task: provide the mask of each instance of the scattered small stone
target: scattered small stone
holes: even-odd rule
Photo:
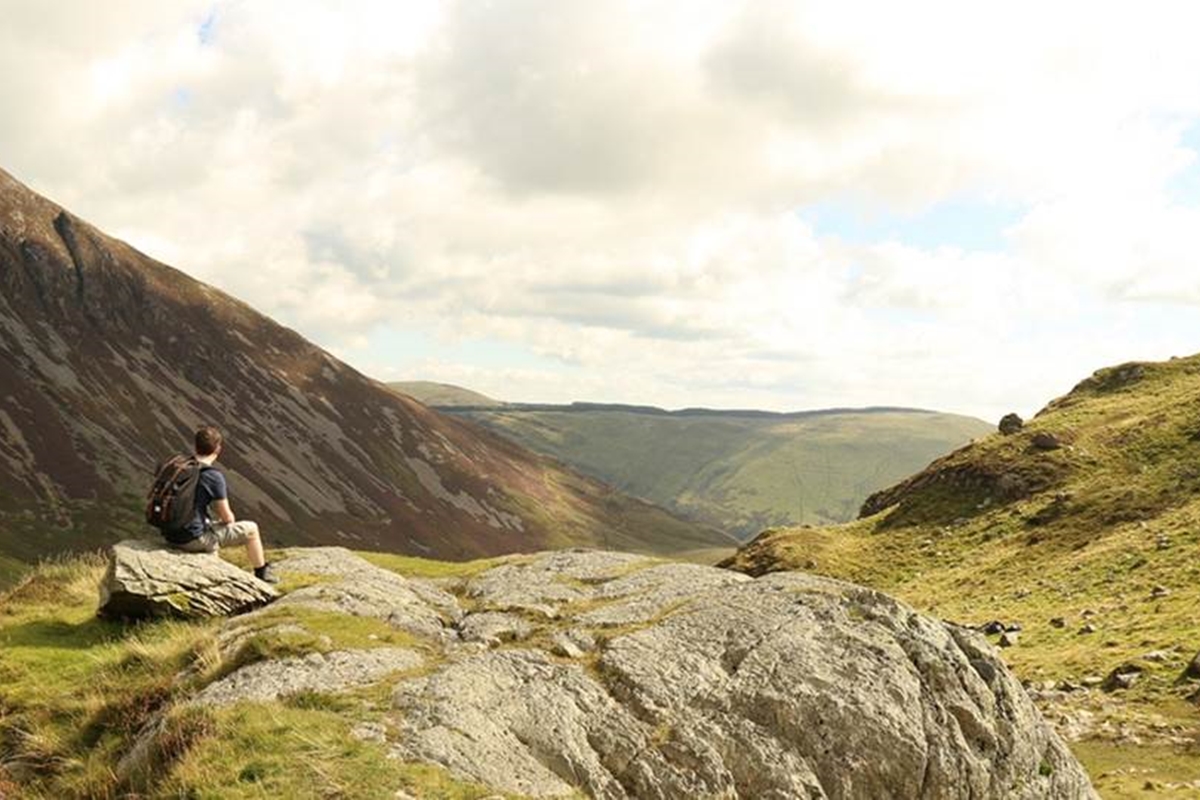
[[[350,736],[355,739],[361,741],[370,741],[380,743],[386,743],[386,736],[387,730],[385,725],[379,722],[365,721],[351,729]]]
[[[1095,615],[1095,611],[1091,609],[1084,609],[1081,613],[1082,618],[1089,618]]]
[[[1032,438],[1031,443],[1036,449],[1046,451],[1056,450],[1062,447],[1062,443],[1057,436],[1051,433],[1042,431],[1035,434]]]
[[[1095,633],[1097,630],[1096,626],[1090,623],[1087,623],[1079,629],[1079,634],[1088,634]]]
[[[1066,620],[1061,617],[1050,618],[1049,622],[1050,626],[1056,628],[1065,628],[1066,624]]]
[[[1200,680],[1200,653],[1199,651],[1183,671],[1182,676],[1185,679]]]
[[[1152,599],[1157,599],[1165,597],[1171,594],[1171,590],[1166,587],[1157,584],[1152,590],[1150,595]]]
[[[1080,682],[1085,688],[1093,688],[1101,685],[1105,681],[1101,676],[1090,675],[1082,678]]]
[[[1005,631],[1010,632],[1019,632],[1023,630],[1023,629],[1020,623],[1014,623],[1008,623],[1005,627]]]
[[[1011,435],[1020,431],[1023,427],[1024,423],[1022,418],[1017,413],[1010,413],[1003,416],[1000,421],[998,427],[999,432],[1004,435]]]
[[[1109,692],[1131,688],[1144,671],[1144,667],[1136,663],[1126,662],[1114,668],[1104,680],[1101,686],[1102,690]]]
[[[994,635],[1003,633],[1005,630],[1005,624],[997,620],[992,620],[979,627],[979,630],[986,635]]]
[[[557,633],[553,638],[551,650],[555,655],[575,659],[583,657],[587,653],[595,649],[595,642],[590,636],[573,632]]]
[[[1015,646],[1019,640],[1019,632],[1015,631],[1006,631],[1001,635],[998,643],[1000,647],[1006,647],[1004,648]]]
[[[1142,659],[1148,661],[1161,663],[1169,660],[1171,656],[1171,652],[1160,650],[1156,650],[1147,653],[1142,656]]]

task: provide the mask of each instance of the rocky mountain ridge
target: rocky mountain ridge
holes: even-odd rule
[[[0,552],[28,561],[65,549],[95,546],[139,529],[142,498],[155,463],[189,446],[191,429],[203,422],[217,423],[228,435],[223,464],[231,476],[235,507],[241,516],[258,519],[273,542],[343,542],[361,547],[460,558],[580,543],[663,551],[726,544],[723,536],[626,497],[485,431],[399,396],[246,305],[115,240],[0,171],[0,383]]]

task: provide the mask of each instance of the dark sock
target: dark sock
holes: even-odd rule
[[[254,573],[256,577],[261,578],[265,573],[271,562],[265,562],[263,566],[254,568]]]

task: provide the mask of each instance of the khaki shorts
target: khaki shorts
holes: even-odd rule
[[[257,533],[258,527],[254,521],[239,520],[235,522],[226,524],[209,522],[200,536],[188,542],[180,544],[173,544],[174,548],[187,552],[200,552],[213,553],[218,552],[221,546],[232,546],[246,543],[252,533]]]

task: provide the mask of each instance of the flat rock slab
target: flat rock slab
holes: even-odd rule
[[[289,694],[305,691],[337,693],[375,682],[389,674],[419,667],[424,661],[419,653],[405,648],[375,648],[364,650],[351,650],[317,653],[251,664],[206,687],[195,697],[194,702],[203,705],[226,705],[242,701],[267,702]]]
[[[420,636],[437,638],[445,634],[448,626],[458,621],[462,615],[454,596],[427,582],[407,578],[372,564],[344,548],[336,547],[294,548],[276,566],[280,574],[301,577],[314,575],[323,579],[316,584],[292,591],[280,601],[279,607],[301,607],[318,611],[385,620],[393,627]]]
[[[275,589],[252,574],[211,554],[181,552],[162,543],[142,540],[125,540],[111,547],[107,572],[100,586],[99,613],[104,616],[125,618],[174,617],[193,619],[237,614],[271,602],[278,596]]]

